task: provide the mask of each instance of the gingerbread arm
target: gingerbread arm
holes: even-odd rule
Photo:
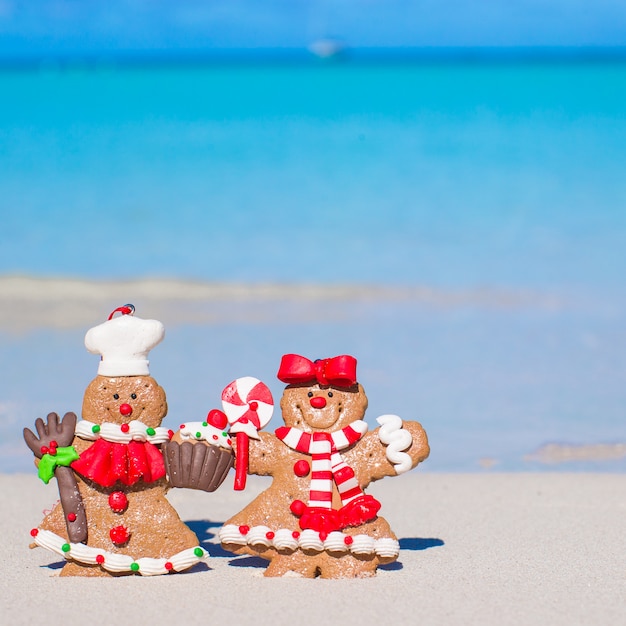
[[[428,457],[429,447],[425,431],[418,422],[400,420],[401,430],[393,428],[388,424],[383,424],[382,427],[368,433],[352,448],[343,455],[350,466],[354,468],[360,485],[364,488],[371,482],[375,481],[387,476],[394,476],[414,467]],[[398,447],[393,440],[390,444],[384,443],[389,440],[389,431],[402,433],[403,437],[390,436],[401,443]],[[407,441],[410,437],[410,444],[404,450],[401,440]]]
[[[70,466],[71,461],[79,457],[76,449],[71,447],[74,435],[77,418],[74,413],[68,411],[60,421],[59,416],[55,413],[48,414],[46,423],[39,417],[35,423],[37,435],[25,427],[23,433],[25,442],[39,461],[38,466],[40,478],[47,483],[52,476],[56,477],[61,503],[64,513],[69,540],[73,543],[79,543],[87,541],[87,520],[84,504],[78,488],[76,477]]]
[[[285,446],[281,444],[274,434],[263,431],[258,432],[259,439],[250,439],[249,444],[249,464],[248,473],[251,474],[272,476],[276,467],[281,461],[281,457],[284,453]],[[236,443],[234,442],[235,454],[236,452]]]

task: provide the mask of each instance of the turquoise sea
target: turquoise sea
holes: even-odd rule
[[[527,456],[546,444],[626,444],[626,63],[618,60],[397,60],[349,62],[248,62],[144,64],[95,63],[8,67],[0,70],[0,275],[123,280],[154,277],[224,283],[314,285],[425,288],[433,298],[347,300],[333,307],[276,301],[263,316],[240,319],[237,302],[215,322],[169,324],[167,339],[152,355],[153,373],[169,394],[171,425],[201,417],[218,402],[220,389],[238,375],[256,375],[281,394],[275,374],[282,353],[299,352],[313,358],[353,352],[370,399],[369,421],[388,411],[423,422],[434,448],[425,470],[571,470],[626,471],[624,455],[551,465]],[[31,458],[21,441],[21,429],[49,410],[79,410],[83,390],[96,371],[96,357],[86,354],[81,340],[87,327],[34,326],[18,331],[7,323],[0,327],[0,471],[29,471]]]

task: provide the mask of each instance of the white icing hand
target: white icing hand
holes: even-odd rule
[[[398,475],[411,469],[412,465],[412,460],[409,454],[402,452],[412,445],[412,437],[411,433],[402,427],[402,420],[399,416],[389,414],[378,417],[377,421],[380,426],[379,435],[381,442],[387,446],[386,451],[387,458],[393,465]]]

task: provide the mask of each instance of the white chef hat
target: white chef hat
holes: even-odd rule
[[[127,304],[113,311],[106,322],[90,329],[85,336],[85,346],[90,353],[102,355],[98,370],[98,375],[111,377],[149,375],[149,362],[147,358],[148,352],[163,339],[165,332],[162,323],[156,320],[145,320],[134,316],[134,305]],[[121,312],[120,316],[112,317],[117,312]]]

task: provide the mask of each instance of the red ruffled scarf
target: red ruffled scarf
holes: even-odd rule
[[[148,442],[142,442],[132,441],[127,444],[110,442],[103,439],[99,439],[80,455],[79,459],[73,462],[71,466],[76,472],[104,487],[111,487],[118,481],[125,485],[133,485],[141,479],[147,483],[153,482],[165,476],[165,468],[162,453],[156,446]]]

